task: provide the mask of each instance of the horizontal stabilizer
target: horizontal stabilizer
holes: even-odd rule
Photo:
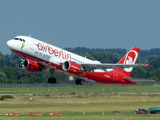
[[[126,80],[130,81],[143,82],[157,82],[155,80],[151,79],[147,79],[135,78],[123,78]]]

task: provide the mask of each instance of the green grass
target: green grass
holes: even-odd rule
[[[72,87],[59,87],[27,88],[1,88],[0,91],[1,94],[20,93],[22,93],[21,95],[13,94],[14,98],[12,99],[7,99],[3,101],[0,101],[0,120],[45,120],[52,120],[50,119],[59,120],[115,120],[143,120],[141,119],[150,120],[159,120],[160,115],[155,115],[151,114],[145,115],[138,115],[134,113],[134,110],[141,108],[147,109],[150,107],[160,106],[160,97],[157,95],[144,95],[140,94],[142,92],[160,92],[160,86],[115,86],[105,85],[107,86],[102,86],[86,87],[82,86]],[[103,92],[104,93],[133,92],[139,93],[139,94],[130,96],[132,95],[108,94],[98,94]],[[22,115],[18,116],[5,116],[5,114],[10,112],[18,112]],[[44,116],[28,116],[28,114],[33,112],[42,112]],[[62,112],[64,116],[48,116],[52,112]],[[112,112],[115,111],[119,111],[121,115],[113,115]],[[70,93],[68,94],[49,94],[51,93]],[[33,93],[35,94],[23,95],[23,93]],[[33,96],[33,101],[30,101],[30,96]],[[46,93],[39,95],[37,93]],[[74,94],[76,93],[83,93],[81,94]],[[82,94],[86,92],[88,94]],[[89,94],[91,93],[97,93],[95,94]]]
[[[115,86],[107,85],[105,86],[100,86],[86,87],[82,86],[70,87],[47,87],[35,88],[37,87],[33,88],[1,88],[0,90],[0,94],[11,93],[88,93],[93,92],[91,93],[108,92],[139,92],[137,93],[144,92],[160,92],[160,86]]]
[[[138,115],[134,113],[134,110],[138,108],[142,108],[147,109],[150,107],[157,106],[159,105],[160,97],[156,96],[129,96],[113,95],[109,96],[105,95],[99,95],[89,96],[85,94],[81,95],[54,95],[42,96],[44,95],[38,96],[33,96],[32,95],[33,99],[32,103],[29,99],[30,96],[26,95],[25,96],[21,95],[14,95],[15,99],[9,99],[2,101],[0,101],[0,120],[33,120],[52,120],[50,119],[59,120],[105,120],[103,119],[112,120],[143,120],[141,119],[150,120],[159,120],[160,115],[155,115],[151,114],[145,115]],[[42,112],[44,116],[28,116],[27,114],[34,112]],[[9,113],[10,112],[18,112],[22,115],[18,116],[5,116],[5,113]],[[50,116],[48,115],[52,112],[62,112],[64,116]],[[121,115],[113,115],[112,112],[115,111],[119,111]]]

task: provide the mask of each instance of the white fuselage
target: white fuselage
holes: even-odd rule
[[[16,39],[9,40],[7,43],[7,46],[14,52],[22,56],[24,55],[25,59],[26,57],[32,59],[33,61],[35,57],[36,58],[35,61],[40,62],[45,61],[50,64],[46,64],[45,62],[41,63],[44,65],[44,64],[49,68],[51,68],[50,63],[57,64],[55,65],[60,65],[66,61],[70,61],[74,62],[78,64],[89,63],[96,64],[100,64],[100,62],[98,61],[94,61],[78,55],[60,48],[47,43],[36,39],[31,37],[23,36],[18,36],[14,38]],[[98,69],[94,71],[102,72],[105,70],[100,70]],[[57,70],[56,68],[53,69]],[[39,59],[41,61],[38,61]],[[38,60],[37,59],[38,57]]]
[[[22,41],[20,40],[14,40],[16,39],[10,40],[7,43],[7,44],[10,49],[13,50],[21,51],[22,52],[38,58],[43,60],[47,60],[49,62],[60,64],[62,62],[67,61],[71,61],[75,62],[79,64],[86,63],[101,63],[97,61],[93,61],[81,56],[75,54],[65,50],[52,45],[41,41],[34,38],[23,36],[17,36],[16,38],[24,39]]]

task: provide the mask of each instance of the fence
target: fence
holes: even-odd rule
[[[67,84],[59,83],[54,84],[42,83],[34,83],[32,84],[0,84],[0,88],[23,88],[38,87],[66,87],[73,86],[71,87],[76,87],[78,86],[74,83]],[[145,82],[139,82],[135,85],[133,86],[147,86],[160,85],[160,83],[157,82],[157,83],[153,81],[149,81]],[[86,82],[83,86],[87,87],[98,86],[107,86],[107,84],[101,84]],[[118,85],[116,86],[120,86],[122,85]]]

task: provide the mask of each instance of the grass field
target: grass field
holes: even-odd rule
[[[28,87],[24,88],[0,88],[0,94],[11,93],[9,94],[18,93],[89,93],[93,92],[91,93],[108,92],[106,93],[115,92],[135,92],[139,93],[144,92],[160,92],[160,86],[117,86],[108,85],[104,86],[98,86],[86,87],[82,86],[70,87],[40,87],[42,88],[37,87],[27,88]]]
[[[0,120],[53,120],[51,119],[58,120],[143,120],[141,119],[148,120],[160,120],[160,115],[151,114],[145,115],[138,115],[134,113],[134,110],[141,108],[147,109],[150,107],[160,106],[160,97],[157,95],[146,95],[142,96],[141,94],[137,95],[122,95],[116,94],[112,95],[98,94],[52,94],[46,94],[52,92],[63,93],[68,93],[87,92],[85,93],[94,92],[119,92],[142,92],[139,90],[143,89],[143,92],[149,92],[148,90],[152,90],[151,92],[155,92],[155,89],[159,89],[158,87],[150,86],[123,86],[124,87],[116,86],[102,86],[100,87],[95,87],[91,88],[87,87],[71,87],[43,88],[2,88],[0,93],[14,93],[11,91],[16,91],[16,93],[41,93],[47,93],[42,95],[19,95],[13,94],[14,99],[8,99],[0,102]],[[28,113],[32,113],[34,112],[42,112],[44,116],[28,116]],[[9,113],[18,112],[22,115],[18,116],[5,116],[5,113]],[[61,116],[49,116],[49,114],[54,112],[61,112],[64,114]],[[113,115],[112,112],[114,111],[118,111],[121,113],[118,115]],[[32,96],[34,100],[30,101],[29,97]]]

